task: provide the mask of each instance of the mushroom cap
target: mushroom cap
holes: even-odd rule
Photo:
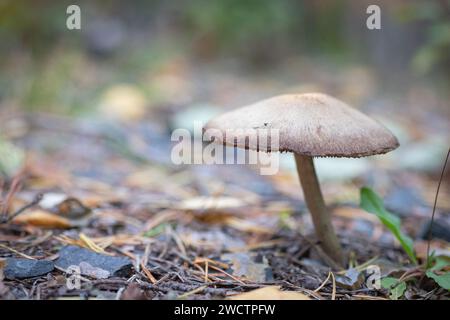
[[[399,143],[396,137],[386,128],[381,124],[343,102],[326,94],[318,93],[308,93],[304,94],[287,94],[274,97],[225,113],[209,121],[204,128],[205,137],[217,143],[242,148],[260,151],[285,151],[315,157],[360,157],[386,153],[397,148]],[[270,133],[271,129],[278,129],[279,137],[278,146],[271,146]],[[269,140],[265,137],[269,131]]]

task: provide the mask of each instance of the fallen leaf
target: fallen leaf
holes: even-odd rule
[[[265,282],[273,280],[272,270],[264,257],[261,262],[255,262],[255,258],[256,254],[252,253],[247,253],[243,252],[241,253],[230,253],[224,254],[219,258],[223,261],[229,262],[231,264],[232,274],[238,277],[242,278],[247,279],[253,282]]]
[[[23,213],[14,218],[12,222],[23,224],[27,224],[40,227],[47,228],[56,228],[65,229],[70,228],[73,226],[70,220],[48,212],[38,209],[32,211]]]
[[[302,293],[294,291],[281,291],[279,286],[269,286],[257,289],[247,292],[233,296],[228,299],[232,300],[310,300],[310,298]]]

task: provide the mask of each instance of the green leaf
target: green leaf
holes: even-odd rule
[[[439,256],[435,258],[435,261],[434,266],[429,269],[426,273],[427,276],[435,281],[438,285],[447,290],[450,290],[450,272],[445,272],[443,271],[444,269],[449,267],[450,265],[450,261],[449,257],[443,256]],[[441,271],[442,274],[436,274],[435,271]]]
[[[403,248],[413,263],[417,264],[416,256],[415,255],[413,245],[413,240],[409,237],[401,232],[401,222],[399,218],[393,214],[387,211],[384,207],[382,199],[371,189],[367,187],[363,187],[360,191],[360,207],[365,210],[376,215],[385,226],[390,230],[400,243]]]
[[[386,277],[382,279],[381,280],[381,286],[384,288],[389,290],[389,296],[391,300],[397,300],[402,297],[404,293],[406,290],[406,283],[402,281],[403,282],[399,282],[398,279],[391,277]]]
[[[449,266],[450,266],[450,258],[449,256],[441,255],[439,256],[434,257],[433,261],[435,265],[428,270],[434,271],[441,270]]]
[[[426,273],[427,276],[432,279],[441,287],[447,290],[450,290],[450,272],[447,272],[441,275],[438,275],[432,271],[428,270]]]

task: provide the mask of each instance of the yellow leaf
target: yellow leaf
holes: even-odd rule
[[[310,300],[309,297],[299,292],[293,291],[281,291],[279,286],[269,286],[261,288],[230,297],[229,299],[234,300]]]
[[[60,216],[38,209],[39,210],[34,210],[29,212],[23,213],[13,219],[13,222],[23,224],[27,224],[40,227],[47,228],[59,228],[64,229],[72,227],[70,220]]]
[[[99,253],[105,254],[106,252],[91,239],[83,233],[80,233],[79,235],[79,239],[83,242],[84,246],[93,251]]]

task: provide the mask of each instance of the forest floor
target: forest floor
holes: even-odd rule
[[[321,299],[449,299],[449,294],[410,262],[392,234],[381,224],[377,217],[359,208],[359,187],[369,184],[383,196],[387,208],[401,218],[403,230],[412,237],[419,263],[425,263],[428,243],[426,238],[442,162],[440,143],[449,125],[443,117],[431,128],[425,124],[437,120],[417,116],[408,120],[393,112],[378,113],[406,144],[392,154],[371,159],[319,159],[317,165],[323,179],[323,192],[349,263],[341,270],[330,268],[330,261],[316,241],[290,155],[283,155],[280,172],[273,176],[260,176],[254,167],[239,165],[175,165],[169,160],[173,144],[170,140],[171,130],[190,123],[199,111],[204,114],[215,108],[194,106],[191,111],[174,108],[152,111],[151,116],[124,122],[100,117],[76,118],[45,113],[6,110],[0,114],[3,136],[14,143],[1,142],[0,151],[9,161],[3,183],[1,208],[4,220],[0,225],[0,265],[4,275],[0,282],[0,299],[223,299],[249,292],[259,298],[275,298],[289,292],[295,295],[290,298]],[[436,222],[431,247],[439,254],[449,256],[450,185],[447,173],[443,181],[436,213]],[[405,278],[406,286],[398,296],[385,288],[371,288],[369,282],[371,274],[369,266],[378,266],[381,277]],[[52,263],[30,266],[17,264],[17,271],[6,265],[11,258]],[[75,271],[67,269],[71,265],[79,266]],[[14,272],[30,275],[13,277]],[[101,267],[94,264],[102,260]],[[5,218],[16,213],[13,219]]]

